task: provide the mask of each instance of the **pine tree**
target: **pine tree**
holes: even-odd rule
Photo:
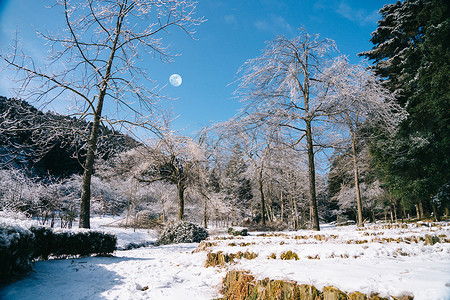
[[[409,113],[408,119],[404,121],[395,139],[383,139],[374,149],[378,164],[391,190],[397,196],[402,199],[404,205],[429,204],[431,199],[445,183],[450,182],[450,159],[448,154],[450,149],[450,10],[448,0],[406,0],[385,6],[380,11],[382,18],[379,22],[377,30],[372,34],[373,49],[359,54],[374,61],[374,72],[384,78],[387,87],[398,96],[399,101]]]

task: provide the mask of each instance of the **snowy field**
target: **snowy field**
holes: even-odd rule
[[[366,294],[378,293],[382,296],[412,294],[416,300],[450,299],[450,223],[434,223],[403,226],[380,224],[367,226],[363,231],[353,226],[337,227],[323,225],[321,232],[307,231],[265,233],[251,232],[249,237],[232,237],[226,234],[212,233],[207,243],[195,244],[182,244],[156,247],[151,246],[130,250],[117,250],[112,257],[94,257],[36,262],[32,274],[19,281],[0,288],[0,299],[211,299],[220,297],[221,282],[228,270],[247,270],[258,279],[288,279],[313,285],[319,289],[332,285],[346,292],[359,291]],[[109,218],[94,218],[91,227],[116,234],[119,239],[119,247],[123,249],[130,243],[142,243],[156,241],[155,231],[126,229],[107,226],[115,223]],[[205,267],[208,252],[234,253],[249,251],[258,255],[254,260],[241,259],[221,267]],[[294,251],[298,256],[299,260],[282,260],[281,255],[287,251]],[[439,236],[441,242],[425,245],[425,235]]]

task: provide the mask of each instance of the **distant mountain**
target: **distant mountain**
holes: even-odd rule
[[[35,175],[49,174],[54,176],[65,177],[77,173],[82,173],[83,169],[81,165],[84,161],[86,150],[86,138],[90,131],[92,123],[50,112],[44,113],[26,102],[18,99],[10,99],[0,96],[0,168],[14,167],[28,170]],[[129,136],[115,132],[108,128],[102,127],[99,132],[98,157],[106,159],[115,154],[135,147],[140,144]]]

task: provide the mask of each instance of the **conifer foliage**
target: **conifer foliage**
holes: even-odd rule
[[[439,0],[407,0],[384,6],[380,11],[382,18],[378,23],[378,28],[372,35],[373,49],[359,54],[374,61],[373,71],[382,77],[387,88],[394,92],[409,114],[408,118],[402,124],[398,134],[392,139],[383,139],[375,145],[374,150],[380,168],[391,191],[402,200],[407,209],[415,204],[427,206],[430,212],[429,201],[439,190],[444,185],[450,181],[449,171],[450,163],[449,157],[450,149],[450,6],[449,1]]]

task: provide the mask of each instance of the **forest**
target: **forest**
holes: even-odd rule
[[[74,24],[67,20],[66,26],[73,31],[65,37],[44,35],[57,51],[51,64],[59,63],[63,56],[71,55],[78,63],[71,69],[47,75],[27,63],[28,57],[15,53],[0,56],[5,64],[24,76],[24,89],[34,87],[25,83],[34,80],[44,80],[37,90],[27,91],[29,102],[44,99],[53,89],[73,94],[80,99],[79,110],[69,116],[37,109],[21,99],[0,97],[0,184],[1,210],[19,213],[53,224],[56,218],[68,227],[80,216],[79,226],[89,228],[90,214],[122,215],[133,219],[143,210],[162,222],[169,220],[187,220],[200,224],[246,225],[255,228],[290,229],[320,229],[319,223],[339,223],[354,222],[359,226],[377,220],[439,219],[449,215],[450,199],[450,120],[450,28],[448,4],[443,1],[412,0],[384,6],[380,11],[381,19],[371,38],[373,48],[358,54],[372,63],[352,65],[345,56],[340,55],[334,41],[309,34],[302,28],[294,39],[280,36],[268,42],[261,55],[245,62],[239,70],[236,94],[242,103],[242,110],[229,121],[211,125],[192,135],[183,135],[172,130],[164,111],[145,119],[145,112],[133,107],[124,95],[142,101],[142,110],[151,106],[151,97],[132,80],[140,69],[125,59],[142,45],[142,51],[156,51],[164,58],[165,50],[148,32],[158,31],[160,27],[136,28],[131,39],[119,30],[114,40],[106,34],[115,28],[104,28],[104,35],[80,37],[72,32],[78,30],[86,35],[100,20]],[[102,115],[102,105],[108,101],[117,101],[122,109],[130,109],[136,116],[136,120]],[[181,13],[171,16],[163,27],[176,24],[189,30],[203,21]],[[155,137],[142,141],[125,129],[130,124],[148,129]],[[90,18],[95,16],[95,9],[78,8]],[[90,58],[89,51],[100,57],[109,55],[111,60]],[[78,81],[68,82],[64,78],[78,74]],[[93,87],[100,88],[94,97]],[[88,46],[84,39],[92,39]],[[57,48],[63,44],[70,48]]]

